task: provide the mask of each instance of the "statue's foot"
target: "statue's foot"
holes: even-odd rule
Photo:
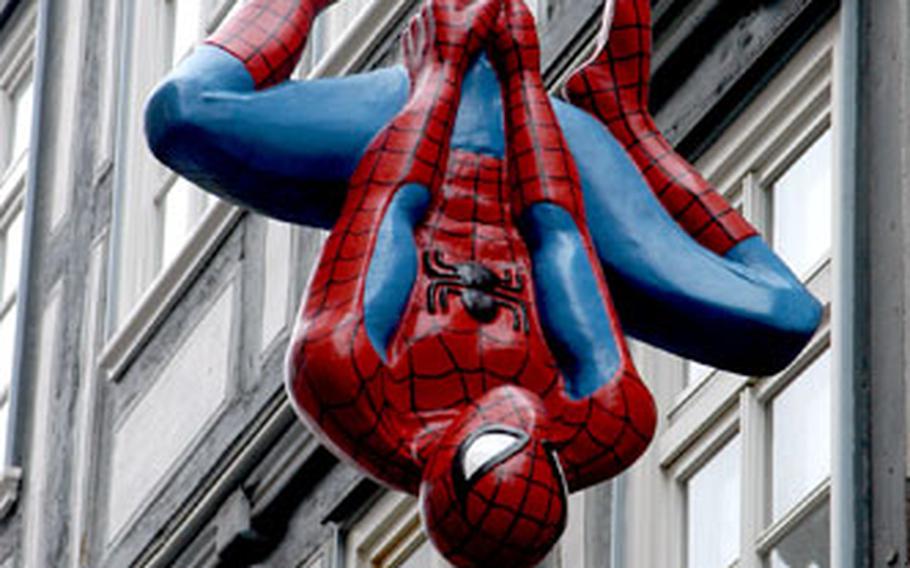
[[[565,86],[565,96],[573,104],[590,112],[607,124],[632,114],[647,113],[648,105],[652,38],[650,0],[605,0],[603,24],[598,45],[593,56],[571,75]]]
[[[500,12],[502,0],[427,0],[423,7],[414,17],[402,38],[405,64],[412,78],[416,77],[423,69],[441,64],[454,66],[463,72],[476,55],[486,44]]]

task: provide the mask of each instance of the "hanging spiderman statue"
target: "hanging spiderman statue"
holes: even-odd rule
[[[712,365],[752,375],[773,373],[789,363],[816,330],[822,309],[743,218],[665,141],[647,110],[651,40],[649,0],[606,0],[602,33],[594,57],[568,79],[565,102],[549,97],[541,79],[539,46],[533,18],[522,0],[426,0],[403,36],[404,66],[342,78],[289,82],[314,19],[333,0],[250,0],[169,76],[150,99],[146,120],[149,145],[164,163],[215,194],[278,219],[332,229],[305,298],[289,354],[288,391],[300,414],[337,452],[386,485],[419,496],[426,527],[435,546],[456,566],[533,566],[548,553],[564,529],[568,494],[608,479],[630,466],[646,450],[656,427],[654,400],[633,366],[623,331],[657,346]]]

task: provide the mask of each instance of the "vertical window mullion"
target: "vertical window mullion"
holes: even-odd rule
[[[767,446],[767,422],[762,403],[758,400],[753,386],[743,390],[740,396],[741,434],[743,442],[741,495],[742,503],[741,549],[740,568],[762,568],[762,559],[756,545],[756,541],[764,527],[766,495],[764,472],[768,471]]]

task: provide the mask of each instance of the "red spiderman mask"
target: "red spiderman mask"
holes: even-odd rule
[[[547,442],[547,414],[539,399],[523,388],[501,387],[489,392],[464,412],[446,431],[425,471],[420,490],[420,501],[429,535],[438,549],[456,566],[498,565],[503,566],[530,566],[541,560],[556,542],[565,527],[567,485],[555,453]]]

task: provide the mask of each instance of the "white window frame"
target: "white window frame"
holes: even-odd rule
[[[801,372],[830,346],[831,257],[827,254],[804,277],[809,289],[826,307],[822,326],[803,353],[784,371],[772,377],[758,380],[715,369],[670,397],[666,423],[655,441],[665,477],[670,481],[672,497],[668,506],[671,518],[668,568],[686,568],[685,482],[736,433],[741,436],[742,450],[741,551],[736,566],[743,568],[763,568],[771,550],[794,528],[828,501],[830,493],[830,474],[784,515],[772,523],[767,508],[770,495],[770,405],[775,395],[800,376]],[[733,202],[741,198],[744,214],[764,234],[770,223],[769,192],[782,173],[829,127],[837,140],[837,125],[832,123],[838,24],[837,16],[810,41],[702,158],[697,167]],[[681,375],[687,372],[688,363],[679,364]]]
[[[6,32],[8,39],[0,44],[0,132],[7,132],[13,129],[12,97],[26,81],[32,80],[34,57],[36,14],[33,8],[20,23]],[[28,164],[28,150],[17,156],[11,156],[12,149],[7,147],[7,137],[0,137],[0,214],[13,206],[13,202],[21,199],[25,189],[25,174]]]
[[[37,26],[37,2],[25,8],[18,22],[8,22],[0,41],[0,132],[9,132],[13,126],[11,95],[19,90],[25,81],[34,81],[34,55]],[[3,242],[7,230],[18,215],[23,215],[27,173],[33,141],[30,141],[30,148],[18,156],[5,157],[12,149],[5,147],[4,140],[0,140],[0,245],[7,246]],[[6,455],[0,455],[0,518],[4,518],[17,501],[21,470],[6,462]],[[21,292],[17,289],[10,298],[0,298],[0,312],[8,317],[14,314]],[[0,436],[6,437],[10,421],[15,412],[10,408],[6,424],[0,424]],[[4,405],[11,405],[11,385],[1,393]],[[21,333],[18,322],[14,322],[14,338]],[[6,251],[0,251],[0,263],[5,262]],[[0,278],[5,270],[0,266]],[[33,101],[33,110],[38,104]],[[13,380],[16,371],[12,368]],[[13,362],[4,362],[12,366]]]

